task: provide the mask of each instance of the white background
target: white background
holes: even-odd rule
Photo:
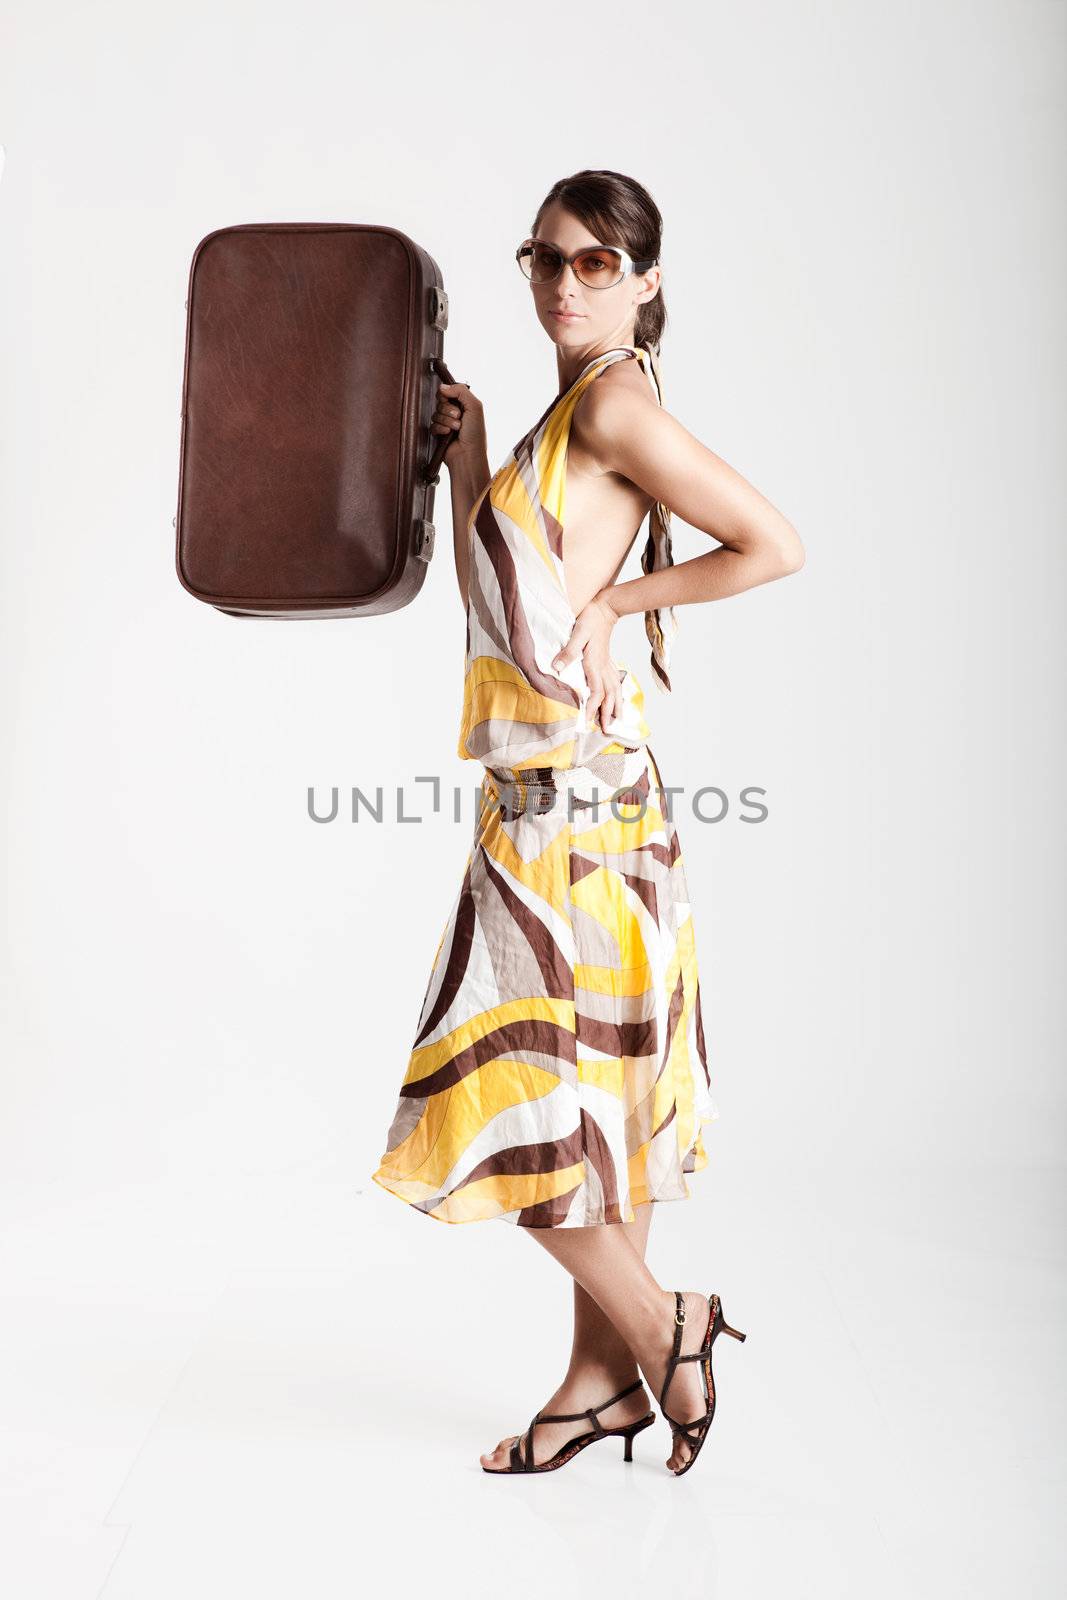
[[[1052,1515],[1063,1480],[1062,1064],[1056,1049],[1062,966],[1060,734],[1064,376],[1064,4],[581,6],[188,4],[172,18],[144,6],[8,0],[1,74],[3,683],[7,842],[0,1215],[0,1519],[21,1600],[391,1592],[431,1597],[664,1592],[720,1596],[1061,1593]],[[256,221],[375,221],[404,229],[440,262],[452,305],[445,359],[485,402],[493,466],[556,393],[555,361],[511,256],[552,181],[583,166],[611,166],[645,182],[664,213],[667,408],[790,516],[808,549],[802,574],[720,604],[679,608],[672,698],[654,691],[640,616],[621,623],[616,647],[640,676],[665,782],[768,789],[767,823],[705,825],[677,811],[694,910],[717,1121],[690,1201],[654,1218],[649,1259],[664,1285],[718,1290],[746,1345],[721,1340],[715,1430],[695,1471],[672,1481],[665,1424],[638,1441],[634,1466],[596,1449],[534,1485],[485,1478],[476,1455],[526,1423],[563,1375],[570,1287],[546,1254],[512,1228],[438,1226],[373,1185],[434,951],[469,848],[470,820],[313,825],[307,786],[421,791],[421,773],[471,789],[481,773],[456,757],[464,641],[444,478],[437,496],[438,549],[417,602],[392,616],[285,624],[226,618],[180,588],[173,554],[187,273],[196,242],[216,227]],[[676,561],[710,547],[675,519]]]

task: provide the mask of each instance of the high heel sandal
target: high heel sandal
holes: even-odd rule
[[[747,1335],[726,1324],[723,1316],[719,1296],[713,1293],[709,1298],[709,1317],[701,1349],[682,1355],[680,1349],[686,1317],[684,1296],[675,1290],[676,1303],[673,1347],[659,1401],[661,1412],[670,1425],[675,1442],[680,1435],[685,1439],[690,1452],[682,1467],[672,1470],[674,1476],[680,1476],[690,1468],[698,1455],[711,1424],[715,1409],[716,1398],[712,1374],[711,1352],[714,1340],[722,1331],[743,1342]],[[672,1418],[665,1408],[666,1392],[678,1365],[681,1361],[700,1361],[706,1406],[704,1417],[683,1423]]]
[[[483,1471],[495,1474],[544,1472],[558,1469],[588,1445],[602,1438],[621,1437],[625,1440],[624,1461],[632,1461],[633,1438],[640,1432],[654,1423],[656,1415],[651,1411],[643,1417],[617,1428],[603,1429],[596,1415],[643,1386],[639,1378],[597,1407],[573,1414],[554,1414],[539,1412],[531,1422],[526,1434],[515,1440],[509,1452],[509,1466],[501,1468],[483,1467]],[[570,1440],[548,1460],[539,1464],[533,1463],[533,1435],[536,1424],[545,1422],[579,1420],[587,1418],[593,1423],[593,1430]],[[520,1450],[520,1443],[524,1445],[524,1452]]]

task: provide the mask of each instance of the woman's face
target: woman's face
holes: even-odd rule
[[[604,289],[590,287],[579,281],[568,263],[554,280],[543,283],[531,282],[530,287],[539,321],[555,344],[562,350],[572,349],[577,353],[589,349],[632,343],[637,305],[654,297],[661,272],[657,266],[642,274],[628,273],[617,285]],[[598,238],[556,201],[546,208],[533,237],[569,256],[583,249],[610,242]]]

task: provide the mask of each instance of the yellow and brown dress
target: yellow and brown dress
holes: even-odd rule
[[[494,1218],[529,1227],[571,1227],[631,1221],[637,1203],[688,1198],[686,1176],[708,1163],[700,1126],[720,1115],[710,1093],[693,926],[679,841],[647,739],[643,690],[622,664],[622,710],[607,732],[584,712],[588,691],[580,658],[556,674],[549,664],[569,637],[576,617],[567,598],[562,552],[567,445],[573,409],[587,386],[616,359],[639,359],[661,399],[651,354],[642,346],[621,346],[594,357],[515,447],[476,503],[468,522],[469,588],[463,709],[457,753],[486,767],[471,853],[436,952],[399,1101],[374,1181],[428,1215],[451,1224]],[[648,614],[654,669],[668,686],[663,616]],[[642,562],[646,571],[662,562],[666,520],[658,506],[657,536]]]

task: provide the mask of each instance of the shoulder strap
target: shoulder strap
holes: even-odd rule
[[[619,359],[632,358],[637,347],[621,346],[602,353],[592,358],[575,380],[569,390],[565,391],[565,395],[575,395],[584,390],[588,382],[599,375],[599,372]]]

